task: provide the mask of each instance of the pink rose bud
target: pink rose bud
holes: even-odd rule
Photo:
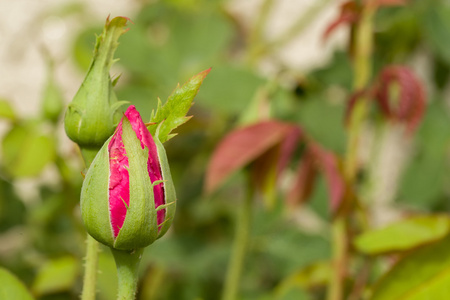
[[[175,192],[164,148],[157,138],[152,137],[134,106],[130,106],[112,136],[105,143],[97,155],[88,171],[82,188],[81,199],[81,209],[83,221],[90,235],[104,244],[119,250],[131,250],[147,246],[166,233],[171,224],[175,209]]]

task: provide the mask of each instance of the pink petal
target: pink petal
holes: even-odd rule
[[[129,188],[129,174],[127,169],[129,165],[127,156],[122,139],[122,120],[118,126],[115,133],[108,146],[110,162],[109,203],[111,223],[113,228],[114,235],[116,238],[122,226],[126,216],[127,208],[130,204],[129,197],[130,193]],[[161,170],[157,154],[157,147],[151,135],[147,129],[139,113],[134,106],[130,106],[125,113],[125,117],[130,121],[133,130],[140,141],[142,149],[147,148],[149,152],[149,156],[147,164],[147,168],[150,179],[152,183],[158,180],[162,180]],[[163,182],[153,187],[155,206],[157,208],[164,203],[164,197]],[[159,225],[165,220],[165,210],[161,210],[157,212],[157,224]]]
[[[146,127],[139,113],[134,106],[130,106],[126,111],[125,115],[130,121],[133,129],[136,133],[138,138],[141,142],[141,148],[147,147],[149,154],[147,165],[148,172],[152,183],[158,180],[162,180],[161,168],[157,154],[157,148],[155,143],[150,133]],[[155,205],[156,208],[164,204],[164,196],[163,183],[153,186]],[[161,210],[157,212],[157,222],[159,226],[164,220],[165,218],[165,210]]]
[[[109,190],[109,207],[111,224],[116,238],[124,222],[127,210],[127,206],[129,205],[129,174],[127,169],[129,165],[128,160],[122,139],[122,122],[120,122],[108,146],[109,153],[110,167]]]

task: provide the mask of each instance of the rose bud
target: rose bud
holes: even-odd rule
[[[146,247],[165,234],[171,225],[175,209],[176,196],[165,151],[157,136],[152,137],[134,106],[130,106],[125,113],[114,133],[105,143],[93,161],[86,175],[81,192],[81,213],[84,224],[89,234],[100,242],[115,249],[122,250],[131,250]]]
[[[118,44],[119,37],[126,31],[125,27],[129,19],[124,17],[117,17],[111,20],[107,19],[103,32],[97,39],[93,57],[88,71],[79,89],[66,110],[64,121],[65,130],[68,137],[82,148],[99,149],[104,143],[113,133],[121,117],[120,106],[127,102],[118,100],[113,88],[114,83],[111,79],[109,72],[112,65],[116,60],[113,56]]]

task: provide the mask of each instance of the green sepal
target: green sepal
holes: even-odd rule
[[[118,45],[118,38],[126,31],[125,26],[129,19],[122,17],[117,17],[111,20],[107,20],[102,34],[97,39],[93,59],[86,76],[78,91],[69,105],[65,115],[65,129],[69,138],[84,148],[100,148],[107,139],[112,135],[117,124],[121,117],[121,112],[117,109],[124,103],[117,104],[117,98],[113,90],[113,85],[109,73],[110,68],[114,61],[113,55]]]
[[[88,233],[98,241],[108,246],[113,247],[114,243],[113,231],[111,225],[109,210],[109,160],[108,145],[110,141],[110,137],[104,144],[94,159],[88,171],[84,180],[81,192],[81,200],[80,204],[82,219]]]
[[[148,150],[145,146],[143,150],[140,142],[132,128],[130,121],[125,116],[122,121],[122,139],[124,144],[128,159],[129,166],[128,170],[129,174],[129,182],[130,198],[129,207],[123,225],[116,238],[114,245],[114,249],[125,250],[129,250],[146,247],[157,239],[157,214],[154,201],[153,187],[146,167],[148,159]]]
[[[153,187],[161,183],[163,183],[167,181],[165,180],[157,180],[153,182],[152,183],[152,187]]]
[[[159,139],[156,133],[153,138],[156,145],[161,169],[162,177],[164,181],[164,196],[166,209],[165,214],[165,221],[160,225],[160,229],[158,234],[158,238],[162,237],[166,233],[170,227],[172,223],[176,208],[176,194],[175,189],[171,175],[170,169],[167,158],[166,152],[162,144]]]
[[[176,201],[175,201],[162,205],[158,206],[156,209],[156,211],[159,211],[167,208],[172,205],[175,205]]]

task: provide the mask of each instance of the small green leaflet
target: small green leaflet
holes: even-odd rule
[[[211,68],[201,72],[193,77],[182,86],[178,86],[167,99],[166,103],[162,105],[159,99],[157,110],[152,112],[150,122],[152,125],[147,126],[153,137],[155,135],[159,124],[162,122],[159,129],[158,136],[159,140],[163,143],[175,136],[177,134],[170,134],[174,129],[188,121],[191,117],[186,116],[192,104],[193,99],[197,94],[200,87],[205,77],[207,76],[211,69]]]

